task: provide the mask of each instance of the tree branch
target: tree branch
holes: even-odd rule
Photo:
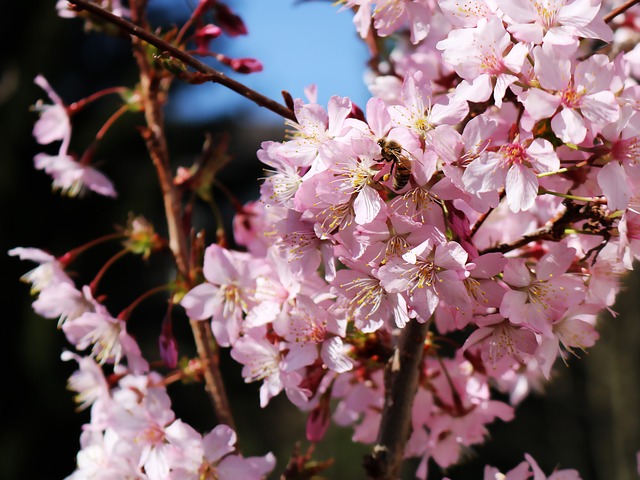
[[[617,16],[623,13],[629,9],[636,4],[640,2],[640,0],[628,0],[627,2],[613,10],[610,13],[603,17],[603,19],[607,24]]]
[[[149,153],[155,167],[162,192],[169,235],[169,244],[175,258],[178,274],[185,282],[190,283],[189,241],[182,223],[182,205],[180,192],[174,184],[165,132],[164,118],[162,109],[171,77],[163,76],[149,61],[145,47],[140,39],[134,36],[132,40],[133,51],[140,73],[140,94],[142,99],[147,126],[142,133]],[[206,389],[211,399],[218,421],[235,429],[233,418],[230,411],[219,367],[217,346],[211,330],[210,323],[191,320],[191,326],[205,378]],[[146,27],[144,16],[147,0],[130,0],[133,21]]]
[[[419,381],[424,349],[424,344],[429,327],[429,322],[423,323],[411,320],[402,331],[398,346],[385,368],[385,401],[377,443],[374,447],[372,453],[364,457],[364,467],[371,480],[398,480],[404,455],[404,451],[410,432],[412,413],[412,408]]]
[[[70,0],[69,3],[74,10],[84,10],[114,25],[133,36],[143,40],[157,48],[162,52],[166,52],[186,65],[207,76],[207,80],[222,85],[252,101],[256,104],[269,110],[286,119],[297,121],[293,111],[272,99],[261,94],[256,91],[216,70],[187,53],[137,25],[107,11],[92,2],[85,0]]]

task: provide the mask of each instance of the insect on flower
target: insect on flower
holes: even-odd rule
[[[398,142],[384,138],[380,138],[377,142],[381,149],[381,154],[384,161],[391,164],[391,172],[383,176],[384,181],[388,180],[389,176],[393,175],[392,185],[394,190],[399,190],[406,186],[411,176],[412,168],[411,159],[402,152],[406,152]]]

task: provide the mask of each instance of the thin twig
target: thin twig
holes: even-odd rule
[[[640,3],[640,0],[628,0],[627,2],[613,10],[608,14],[603,17],[603,19],[607,24],[617,16],[623,13],[636,4]]]
[[[217,344],[211,330],[211,323],[208,321],[190,320],[191,325],[205,379],[206,390],[212,401],[216,416],[219,422],[227,425],[236,431],[235,424],[222,378],[219,363],[219,353]]]
[[[222,73],[205,64],[192,56],[148,31],[128,21],[105,10],[99,6],[87,0],[73,0],[69,2],[72,8],[76,10],[85,10],[114,25],[133,36],[137,37],[154,46],[162,52],[166,52],[186,65],[207,76],[207,80],[224,86],[250,100],[258,105],[267,109],[286,119],[296,121],[294,112],[285,106],[255,91],[243,84],[226,76]]]

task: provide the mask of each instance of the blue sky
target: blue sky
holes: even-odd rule
[[[295,0],[231,0],[226,3],[242,16],[249,31],[249,36],[232,38],[222,44],[218,40],[212,41],[211,48],[233,57],[255,57],[263,62],[264,72],[247,75],[231,74],[235,78],[261,93],[280,101],[282,89],[289,91],[294,98],[304,96],[304,86],[314,83],[318,86],[319,102],[324,105],[332,95],[347,96],[363,108],[369,96],[368,91],[364,85],[363,76],[368,57],[365,45],[359,38],[352,23],[353,14],[348,11],[338,13],[339,8],[326,1],[314,1],[295,4]],[[280,118],[262,108],[255,108],[245,99],[219,85],[208,84],[197,86],[178,86],[167,114],[176,121],[187,122],[206,122],[221,112],[236,111],[240,109],[250,109],[253,120],[281,122]],[[151,6],[159,9],[158,13],[177,15],[187,15],[190,2],[193,6],[196,0],[151,0]],[[217,68],[218,64],[214,61],[208,63]]]

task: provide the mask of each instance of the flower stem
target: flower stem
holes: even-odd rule
[[[92,94],[87,97],[77,101],[67,106],[67,110],[69,115],[73,115],[82,109],[88,104],[110,94],[122,94],[126,92],[128,88],[120,86],[121,87],[112,87],[101,90]]]
[[[117,318],[126,322],[130,316],[132,311],[143,301],[149,297],[157,293],[164,292],[173,288],[173,285],[160,285],[149,290],[141,295],[132,302],[129,306],[124,309],[119,313]]]
[[[640,0],[628,0],[627,2],[613,10],[608,14],[603,17],[603,19],[607,24],[617,16],[623,13],[630,8],[636,4],[640,2]]]
[[[128,253],[130,250],[124,249],[118,252],[106,261],[94,278],[90,284],[90,288],[93,295],[96,291],[99,283],[108,269],[118,260]]]
[[[90,248],[112,240],[123,239],[127,237],[121,233],[111,233],[113,234],[108,234],[88,242],[67,252],[57,259],[65,266],[69,264],[79,255]]]
[[[583,202],[592,203],[603,204],[607,203],[606,199],[599,197],[586,197],[578,196],[556,192],[555,192],[540,188],[540,194],[548,194],[575,201],[579,201]]]

